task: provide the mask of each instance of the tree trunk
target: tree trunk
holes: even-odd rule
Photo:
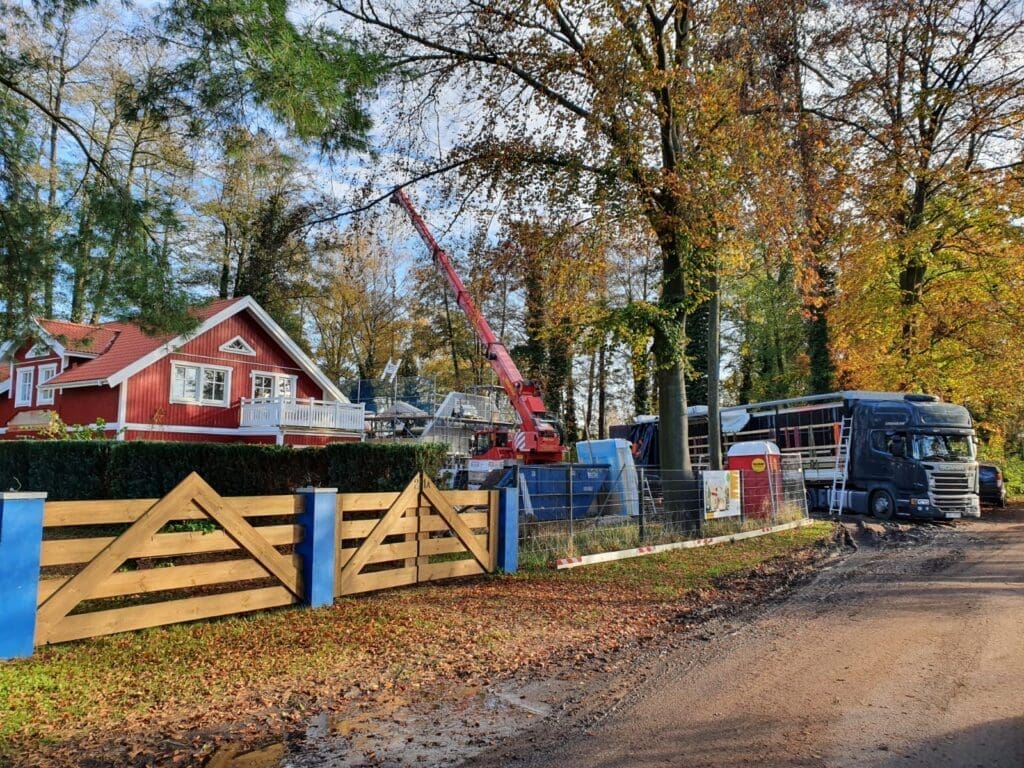
[[[606,362],[607,344],[605,339],[602,339],[599,352],[598,371],[598,404],[597,425],[598,439],[604,439],[607,437],[606,414],[607,383],[606,368]]]
[[[713,268],[709,281],[710,297],[708,301],[707,366],[708,445],[709,449],[709,466],[711,470],[720,470],[722,466],[722,448],[720,410],[720,288],[717,263]]]
[[[635,415],[649,414],[651,409],[650,375],[649,366],[649,352],[644,344],[642,348],[634,349],[631,358],[631,364],[633,380],[633,403]]]
[[[587,389],[586,404],[584,426],[584,432],[586,439],[591,439],[592,435],[592,430],[591,432],[595,391],[595,374],[597,355],[596,351],[590,355]]]
[[[688,401],[695,405],[708,404],[709,392],[708,372],[710,364],[708,353],[710,338],[711,312],[710,301],[704,301],[689,313],[687,321],[687,394]]]

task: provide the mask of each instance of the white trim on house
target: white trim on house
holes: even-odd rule
[[[236,336],[223,344],[219,347],[219,351],[234,354],[250,356],[256,356],[256,352],[248,342],[240,335]]]
[[[123,425],[126,421],[128,382],[124,381],[120,385],[118,396],[117,423]],[[124,430],[119,429],[117,433],[115,439],[119,441],[125,441],[125,437]]]
[[[59,383],[46,387],[49,389],[55,389],[62,392],[65,389],[70,389],[90,387],[100,386],[109,384],[107,380],[96,380],[81,381],[66,383]]]
[[[47,358],[52,356],[56,357],[58,356],[51,348],[48,344],[37,342],[25,353],[25,359],[38,359]]]
[[[54,388],[48,388],[44,387],[45,382],[54,377],[58,374],[59,363],[50,363],[38,366],[39,375],[37,387],[36,402],[37,405],[53,405],[55,401],[55,393]],[[44,372],[48,370],[51,374],[44,379]]]
[[[179,425],[167,425],[143,423],[128,423],[124,425],[124,430],[154,432],[164,432],[180,434],[198,434],[236,436],[242,437],[249,436],[264,436],[271,437],[277,435],[279,431],[275,429],[257,428],[203,427],[198,427]]]
[[[198,328],[188,334],[183,334],[165,343],[155,350],[108,377],[105,383],[112,387],[118,384],[175,351],[180,347],[242,311],[249,310],[260,325],[286,352],[323,390],[325,399],[333,399],[343,403],[349,401],[331,380],[326,376],[288,335],[252,297],[248,296],[235,302],[200,324]]]
[[[175,360],[171,362],[169,398],[169,402],[173,404],[181,404],[220,407],[231,407],[231,388],[233,368],[228,366],[201,364]],[[199,373],[197,383],[197,396],[195,400],[175,397],[174,392],[175,371],[183,368],[197,369]],[[203,391],[206,371],[221,372],[225,374],[223,386],[223,398],[219,400],[207,399],[203,398]]]
[[[16,384],[15,393],[15,407],[31,407],[33,404],[34,388],[35,366],[28,366],[24,367],[15,367],[15,380]],[[22,387],[21,373],[28,372],[29,374],[27,386]],[[23,391],[23,390],[27,390],[27,400]]]

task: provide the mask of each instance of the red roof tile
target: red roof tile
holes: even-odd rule
[[[107,350],[116,337],[116,331],[104,325],[93,325],[37,318],[37,322],[47,334],[51,336],[69,352],[79,352],[92,355],[99,355]]]
[[[147,335],[136,325],[119,322],[111,322],[95,326],[81,326],[110,334],[112,340],[98,357],[61,373],[46,383],[50,385],[55,385],[105,380],[175,338],[176,334]],[[202,323],[241,299],[222,299],[190,311]],[[53,323],[58,321],[39,321]],[[73,326],[77,324],[64,323]]]

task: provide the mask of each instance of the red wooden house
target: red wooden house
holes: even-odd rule
[[[107,434],[118,439],[271,443],[294,445],[321,445],[332,441],[361,439],[364,431],[363,405],[351,405],[335,385],[251,297],[215,301],[192,311],[200,325],[187,335],[147,336],[138,326],[118,321],[93,325],[42,319],[35,320],[23,339],[6,343],[1,352],[11,363],[0,370],[0,440],[29,436],[51,422],[53,412],[67,425],[91,425],[102,419]]]

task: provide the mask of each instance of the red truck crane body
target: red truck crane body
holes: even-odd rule
[[[402,190],[398,188],[391,197],[391,202],[403,208],[453,291],[458,305],[462,310],[484,348],[485,354],[500,383],[516,411],[520,421],[520,429],[511,436],[511,445],[505,430],[491,429],[487,450],[473,458],[495,460],[514,459],[529,464],[553,463],[563,461],[567,450],[561,443],[561,437],[544,405],[536,384],[524,379],[503,343],[498,339],[468,292],[446,253],[435,240],[425,221]]]

